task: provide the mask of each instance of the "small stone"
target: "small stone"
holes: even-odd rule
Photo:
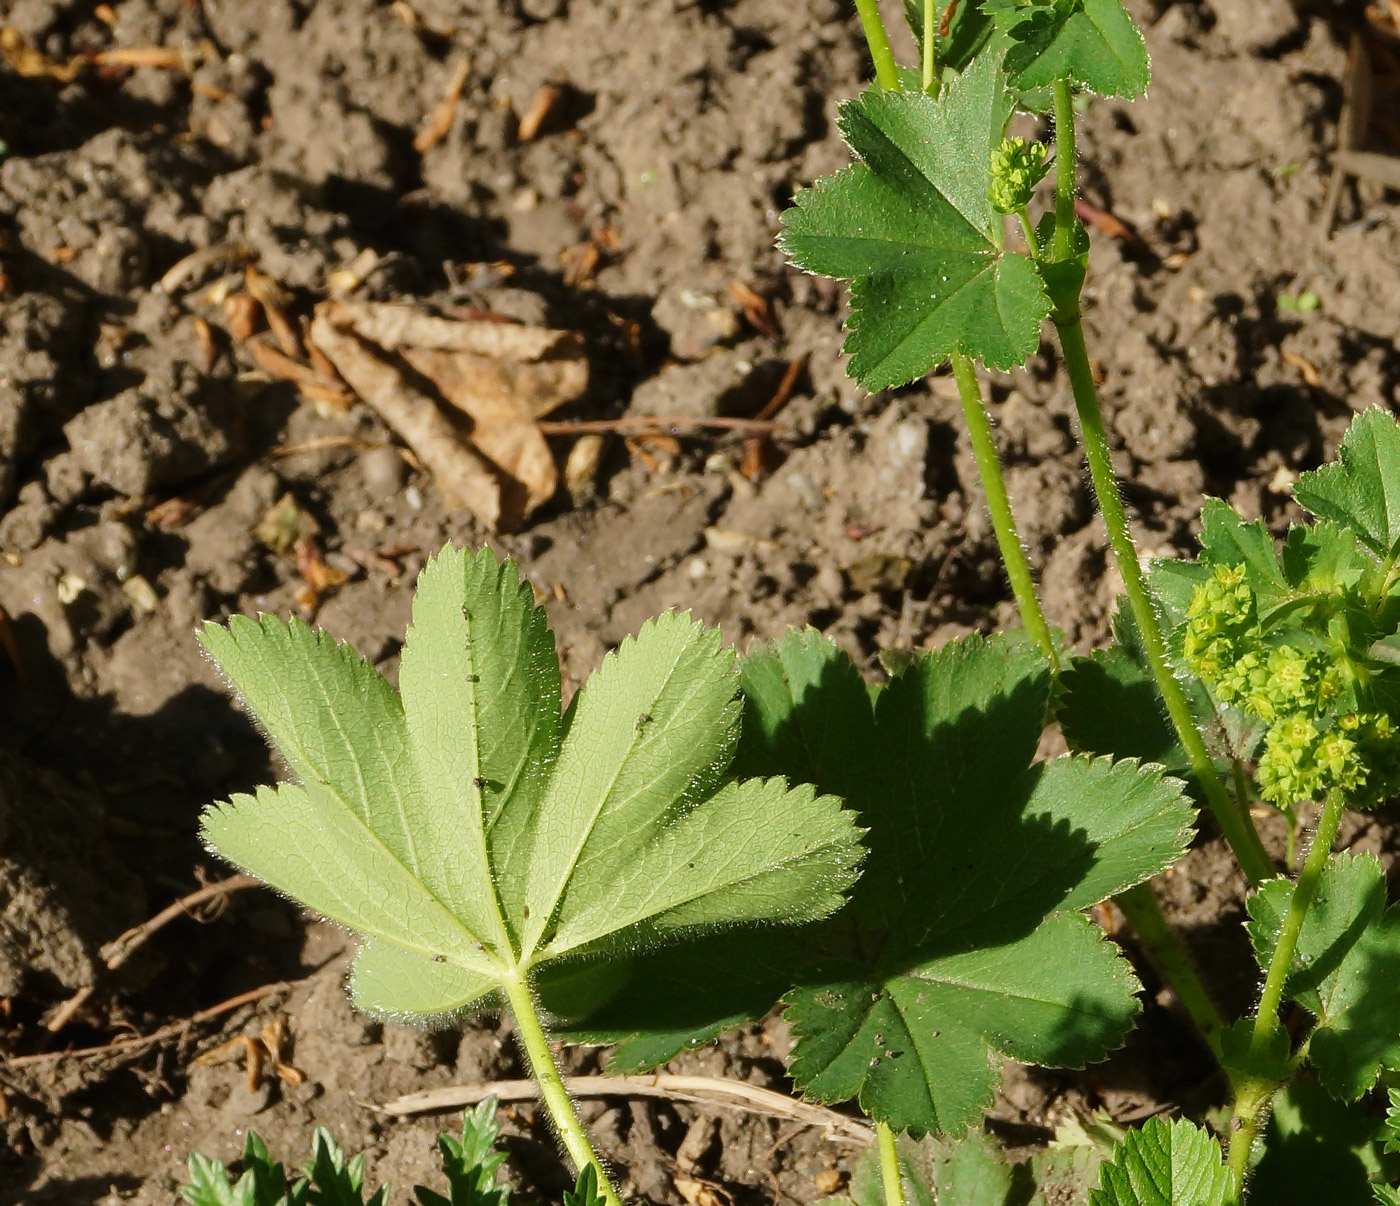
[[[265,1079],[259,1083],[256,1089],[250,1091],[245,1082],[240,1079],[230,1092],[222,1108],[227,1112],[239,1116],[253,1116],[267,1108],[272,1101],[273,1089],[271,1081]]]
[[[367,492],[378,501],[384,501],[398,494],[407,478],[407,468],[398,449],[390,445],[384,445],[365,452],[360,459],[360,467]]]

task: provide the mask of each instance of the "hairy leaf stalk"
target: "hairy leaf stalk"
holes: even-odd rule
[[[564,1146],[579,1172],[591,1164],[596,1170],[600,1192],[609,1206],[621,1206],[621,1202],[608,1174],[594,1150],[567,1090],[540,1020],[537,1006],[528,984],[520,976],[510,976],[502,981],[516,1026],[516,1032],[542,1096]]]
[[[871,55],[877,82],[881,88],[892,91],[900,90],[898,69],[878,7],[878,0],[855,0],[856,8]]]
[[[1027,632],[1046,657],[1055,673],[1059,670],[1058,654],[1039,601],[1032,571],[1018,533],[989,417],[972,361],[959,352],[951,356],[952,371],[957,385],[970,440],[999,549],[1020,615]]]
[[[877,1139],[885,1206],[905,1206],[905,1198],[903,1188],[901,1171],[894,1132],[887,1122],[877,1122]]]

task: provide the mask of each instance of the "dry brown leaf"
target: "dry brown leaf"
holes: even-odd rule
[[[217,354],[217,349],[212,330],[208,322],[201,317],[197,316],[192,320],[198,346],[199,356],[198,365],[203,375],[208,375],[212,370]]]
[[[262,370],[277,379],[292,382],[302,396],[312,403],[321,417],[330,417],[347,413],[352,396],[334,376],[320,373],[313,368],[294,359],[275,348],[262,337],[256,337],[247,341],[246,347]]]
[[[496,529],[502,516],[499,485],[487,462],[464,441],[448,417],[430,396],[413,386],[374,343],[358,335],[353,328],[353,317],[343,303],[329,302],[319,306],[311,328],[311,338],[334,365],[345,382],[395,430],[434,475],[442,491],[453,503],[463,505],[485,526]]]
[[[300,358],[302,351],[299,335],[285,312],[286,298],[280,286],[270,277],[260,272],[251,264],[245,268],[245,281],[248,293],[259,303],[282,350],[289,357]]]
[[[464,55],[457,60],[443,98],[430,114],[424,125],[414,137],[413,148],[421,154],[435,146],[447,135],[452,126],[469,73],[469,62]]]
[[[490,519],[460,491],[453,492],[489,525],[515,526],[556,492],[559,477],[552,453],[535,421],[583,393],[588,383],[588,367],[578,337],[571,333],[488,320],[468,321],[431,316],[410,306],[344,301],[319,306],[312,337],[337,365],[350,384],[393,425],[430,468],[441,475],[427,452],[374,400],[366,396],[318,333],[330,326],[353,335],[359,343],[399,357],[420,377],[432,383],[442,400],[471,420],[466,439],[499,474],[494,516]],[[454,425],[441,415],[454,443],[462,443]],[[437,431],[444,430],[425,413],[419,417]],[[434,455],[446,457],[448,445],[438,446]],[[378,362],[389,370],[393,366],[383,355]],[[405,379],[404,388],[416,392],[416,387]]]
[[[233,335],[241,340],[248,340],[257,328],[257,324],[260,308],[256,300],[249,293],[238,292],[227,295],[222,302],[221,309],[224,319]]]

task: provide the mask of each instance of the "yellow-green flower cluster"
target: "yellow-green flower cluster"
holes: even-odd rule
[[[1355,807],[1380,804],[1400,788],[1400,742],[1390,718],[1379,713],[1335,712],[1345,684],[1344,669],[1319,649],[1305,651],[1288,644],[1266,642],[1258,617],[1257,603],[1242,566],[1214,566],[1210,578],[1196,589],[1188,609],[1182,649],[1187,666],[1209,686],[1216,698],[1268,723],[1257,774],[1261,795],[1283,807],[1341,790]]]
[[[1027,206],[1037,184],[1049,171],[1044,144],[1031,142],[1019,137],[1008,137],[992,150],[990,165],[992,182],[989,191],[989,199],[994,210],[1003,214],[1016,214]]]

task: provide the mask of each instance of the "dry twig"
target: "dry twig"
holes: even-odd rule
[[[128,930],[117,938],[103,946],[99,952],[108,970],[115,970],[121,966],[156,932],[172,921],[182,916],[192,916],[195,908],[211,901],[221,900],[236,891],[260,885],[262,881],[248,875],[238,874],[205,886],[178,899],[144,922]]]
[[[278,981],[242,993],[146,1035],[138,1035],[91,1047],[10,1057],[0,1060],[0,1069],[6,1070],[52,1063],[70,1059],[89,1059],[106,1055],[125,1056],[137,1054],[151,1046],[186,1034],[194,1026],[293,987],[303,981]]]
[[[568,1092],[578,1098],[614,1097],[651,1097],[740,1110],[799,1121],[807,1125],[826,1128],[834,1138],[864,1146],[874,1142],[873,1128],[838,1112],[794,1099],[781,1093],[732,1079],[662,1073],[645,1075],[565,1077]],[[501,1102],[533,1100],[538,1094],[538,1087],[532,1079],[498,1081],[476,1086],[451,1086],[407,1095],[378,1107],[383,1112],[397,1117],[460,1108],[494,1095]]]

